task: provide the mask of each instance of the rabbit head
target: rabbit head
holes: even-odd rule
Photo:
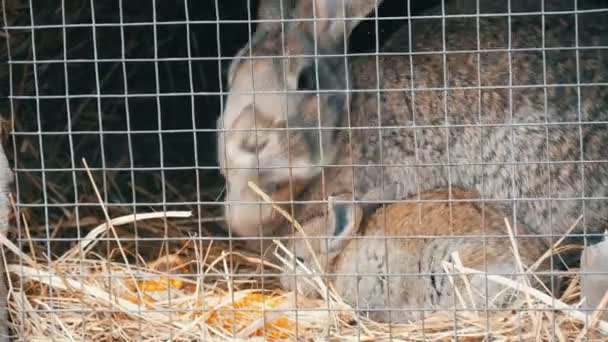
[[[328,210],[327,215],[314,218],[305,223],[303,227],[304,233],[298,231],[289,239],[286,247],[293,255],[295,264],[286,265],[286,273],[281,275],[281,284],[287,290],[297,290],[301,293],[309,295],[314,293],[314,287],[309,280],[317,273],[331,273],[336,259],[343,251],[353,236],[357,235],[362,221],[363,211],[359,205],[353,203],[349,196],[342,195],[328,197]],[[315,261],[315,258],[319,262],[320,270]]]
[[[347,61],[343,54],[347,51],[345,41],[361,19],[378,6],[379,0],[325,0],[291,1],[268,0],[262,2],[258,11],[258,19],[265,20],[259,24],[251,40],[237,55],[230,66],[228,76],[228,93],[223,114],[218,120],[218,157],[221,171],[226,180],[225,213],[229,229],[239,236],[254,236],[272,231],[279,223],[270,206],[260,204],[258,196],[249,189],[248,182],[253,181],[276,201],[290,201],[304,189],[304,185],[313,180],[321,171],[320,165],[335,161],[339,147],[336,127],[343,126],[347,119],[349,96],[347,89],[350,81]],[[277,22],[282,19],[303,19],[299,21]],[[334,129],[322,129],[318,127],[334,127]]]

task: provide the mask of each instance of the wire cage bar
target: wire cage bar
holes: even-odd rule
[[[0,294],[0,339],[35,340],[269,340],[608,340],[608,234],[608,31],[608,4],[599,0],[490,1],[486,0],[241,0],[237,1],[75,0],[2,0],[2,93],[6,101],[0,102],[0,244],[2,251]]]

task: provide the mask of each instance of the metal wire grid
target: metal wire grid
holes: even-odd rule
[[[194,98],[199,95],[220,96],[220,113],[224,110],[223,96],[233,93],[229,90],[223,89],[220,83],[218,91],[195,91],[192,67],[192,62],[204,60],[211,61],[217,61],[218,73],[221,79],[222,63],[230,61],[235,57],[218,55],[217,57],[196,57],[191,54],[191,39],[189,27],[194,24],[214,24],[217,28],[217,49],[221,52],[221,44],[219,38],[220,31],[219,27],[220,23],[247,23],[249,30],[249,40],[253,35],[253,24],[263,21],[254,19],[254,15],[249,9],[247,21],[220,19],[219,11],[219,0],[215,0],[216,20],[192,20],[188,11],[188,0],[184,0],[185,8],[185,17],[183,21],[172,21],[160,22],[156,20],[156,2],[152,0],[153,18],[152,22],[123,22],[123,0],[119,0],[119,23],[96,23],[95,18],[95,2],[91,0],[90,3],[92,23],[66,23],[65,0],[61,2],[61,10],[62,23],[55,25],[37,25],[35,21],[34,8],[34,2],[29,0],[30,19],[31,25],[4,26],[4,33],[9,38],[13,30],[30,30],[31,34],[33,54],[31,60],[14,60],[9,49],[8,58],[9,74],[10,80],[9,85],[11,112],[15,116],[14,103],[23,100],[34,100],[36,104],[36,115],[38,131],[13,131],[12,136],[15,156],[16,190],[16,205],[18,210],[29,208],[43,208],[46,225],[46,236],[42,238],[31,238],[35,241],[47,241],[47,254],[52,256],[51,245],[52,241],[70,240],[62,238],[53,238],[50,229],[49,208],[74,208],[75,213],[77,237],[70,239],[77,242],[82,238],[79,220],[79,208],[99,206],[98,202],[80,202],[79,198],[76,173],[85,171],[85,167],[79,166],[80,162],[74,151],[74,137],[80,135],[98,135],[100,140],[101,158],[101,167],[90,167],[90,171],[98,171],[103,174],[101,187],[103,191],[105,206],[110,207],[131,207],[134,214],[142,207],[161,207],[164,211],[169,206],[196,206],[198,215],[197,238],[202,240],[219,239],[228,240],[232,250],[232,241],[251,239],[233,236],[229,233],[228,237],[206,237],[203,231],[202,224],[205,218],[201,216],[201,205],[218,205],[217,201],[203,201],[200,191],[200,171],[205,170],[217,169],[217,166],[205,166],[199,164],[198,153],[194,157],[194,165],[188,166],[168,166],[164,164],[163,134],[170,133],[192,133],[195,152],[198,148],[197,133],[215,133],[220,134],[228,130],[196,128],[196,119],[197,111]],[[517,85],[513,84],[510,56],[515,52],[542,52],[544,62],[546,62],[546,52],[553,50],[573,50],[576,54],[577,69],[578,71],[579,52],[580,48],[591,49],[608,49],[608,46],[580,46],[577,31],[574,47],[545,47],[545,31],[541,29],[543,48],[513,48],[509,38],[508,47],[503,49],[450,50],[446,49],[445,20],[452,18],[474,18],[477,22],[477,45],[481,46],[479,39],[479,19],[485,17],[507,17],[510,31],[511,18],[518,16],[541,16],[543,28],[545,24],[545,17],[549,15],[573,15],[575,19],[577,28],[579,15],[595,13],[608,13],[608,8],[583,10],[578,9],[576,0],[573,0],[574,9],[565,11],[546,11],[542,2],[541,12],[512,12],[510,4],[506,13],[493,13],[489,14],[481,13],[478,0],[476,14],[446,14],[445,9],[445,1],[441,1],[441,15],[414,15],[408,11],[407,16],[384,17],[372,16],[378,32],[378,23],[382,20],[405,20],[410,27],[408,31],[410,44],[408,53],[399,53],[409,55],[410,61],[410,71],[413,75],[413,63],[412,58],[417,55],[441,55],[443,62],[443,87],[416,87],[413,78],[409,87],[405,88],[388,89],[382,88],[378,82],[376,89],[351,89],[343,90],[339,89],[318,91],[318,93],[327,92],[337,92],[344,91],[354,94],[358,92],[376,92],[379,100],[381,93],[389,91],[398,92],[409,92],[414,101],[418,92],[425,91],[441,91],[445,94],[452,90],[477,90],[481,102],[481,91],[485,89],[505,89],[509,91],[510,122],[505,124],[489,124],[481,123],[481,104],[477,113],[480,122],[475,124],[449,124],[447,99],[444,101],[445,125],[438,126],[434,125],[416,125],[417,128],[425,128],[442,127],[446,128],[471,127],[514,127],[531,125],[527,123],[514,123],[512,98],[513,89],[542,88],[544,92],[544,106],[546,111],[548,106],[547,99],[547,89],[553,87],[576,87],[578,91],[578,120],[573,122],[549,122],[547,114],[544,123],[538,123],[546,127],[557,126],[568,126],[577,125],[580,132],[584,125],[608,124],[608,122],[584,122],[581,117],[582,112],[580,94],[581,87],[608,87],[608,82],[602,83],[581,83],[579,76],[576,83],[566,84],[548,84],[546,76],[546,66],[543,62],[544,69],[542,85]],[[447,65],[447,56],[451,54],[474,53],[478,54],[483,52],[507,52],[509,57],[509,84],[502,86],[481,86],[481,75],[479,59],[477,59],[477,65],[479,86],[463,87],[448,86]],[[109,190],[105,174],[109,171],[128,171],[134,185],[136,171],[159,171],[161,175],[161,202],[148,202],[136,201],[115,203],[108,198]],[[67,59],[68,54],[66,48],[66,28],[91,27],[94,43],[96,38],[96,29],[103,27],[118,27],[120,31],[122,52],[121,58],[100,58],[98,54],[97,45],[93,44],[94,50],[92,59]],[[421,52],[412,52],[412,21],[422,19],[441,19],[443,24],[442,41],[443,51]],[[185,96],[191,98],[191,116],[193,129],[163,129],[161,115],[162,111],[160,97]],[[196,199],[192,201],[168,201],[165,189],[165,172],[170,170],[194,170],[196,175]],[[163,25],[186,25],[187,57],[160,58],[158,45],[157,28]],[[135,26],[152,26],[154,34],[154,58],[127,58],[125,52],[125,37],[124,28]],[[186,92],[161,92],[158,63],[163,61],[184,61],[188,63],[189,83],[190,89]],[[99,131],[73,131],[70,120],[71,116],[69,100],[82,98],[92,98],[96,100],[98,115]],[[130,126],[131,121],[129,117],[130,111],[129,100],[138,97],[156,97],[157,113],[156,119],[159,129],[155,130],[133,130]],[[130,93],[127,81],[127,69],[125,65],[130,62],[154,62],[154,72],[156,81],[154,93]],[[134,153],[132,145],[132,138],[139,134],[154,134],[158,136],[160,162],[157,167],[140,167],[133,165]],[[45,175],[51,172],[71,172],[74,191],[75,203],[49,203]],[[72,94],[69,84],[68,65],[72,63],[82,63],[90,62],[95,64],[95,76],[96,92],[92,94]],[[64,59],[37,59],[36,48],[36,31],[45,29],[62,29],[64,44],[63,49]],[[44,147],[43,136],[67,136],[69,141],[69,148],[70,164],[63,168],[50,168],[46,167],[43,155]],[[45,100],[65,100],[68,120],[67,131],[46,131],[41,129],[41,118],[44,114],[40,108],[40,102]],[[42,64],[63,64],[65,85],[65,94],[59,95],[48,95],[40,94],[38,68]],[[105,98],[124,99],[124,107],[127,118],[126,123],[126,130],[118,130],[106,131],[103,127],[101,100]],[[105,142],[113,135],[126,135],[128,140],[128,147],[127,151],[130,163],[129,167],[113,167],[106,165],[104,147]],[[104,62],[115,63],[120,63],[124,82],[124,92],[112,94],[101,93],[99,64]],[[38,136],[38,148],[42,157],[40,167],[30,167],[18,165],[19,155],[17,138],[21,136]],[[23,201],[20,195],[19,182],[18,178],[32,172],[40,172],[42,176],[42,203],[30,203]],[[15,65],[32,65],[34,81],[34,95],[19,95],[13,87],[13,76]],[[482,202],[497,202],[506,200],[512,203],[515,208],[518,202],[533,201],[581,200],[584,206],[585,200],[608,200],[608,198],[600,197],[586,197],[583,191],[580,197],[560,198],[548,197],[496,199],[486,198],[477,201]],[[448,166],[448,188],[453,187],[449,171],[451,166],[463,166],[488,165],[488,163],[476,163],[450,162],[449,157],[449,135],[446,145],[448,159],[447,163],[427,163],[419,162],[415,165],[409,164],[393,164],[389,166],[405,167]],[[397,54],[381,52],[377,34],[375,52],[371,53],[346,53],[342,55],[328,55],[324,57],[334,57],[373,56],[376,61],[377,80],[379,80],[379,57],[384,55]],[[386,126],[376,127],[344,127],[350,130],[369,130],[376,129],[381,138],[383,129],[411,128],[411,126]],[[582,150],[580,160],[561,162],[567,164],[578,164],[581,168],[588,163],[607,163],[608,160],[582,160]],[[500,164],[513,166],[530,164],[530,161],[519,161],[513,154],[510,161]],[[319,126],[311,128],[296,128],[272,129],[275,130],[320,130],[335,129],[335,127],[323,127]],[[18,243],[21,248],[25,238],[22,234],[21,220],[17,220]],[[166,220],[165,221],[165,235],[160,240],[167,241],[178,239],[170,236]],[[241,276],[260,277],[263,287],[264,271],[260,274],[246,274],[232,275],[236,277]],[[559,164],[560,162],[552,161],[547,157],[547,161],[535,161],[534,164]],[[283,25],[287,22],[294,21],[317,20],[315,19],[283,19],[279,20]],[[154,238],[137,237],[132,239],[137,245],[137,241],[154,240],[159,240]],[[255,56],[249,55],[241,58],[275,58],[278,56]],[[378,101],[377,113],[379,122],[381,122],[381,112],[380,101]],[[293,56],[294,58],[301,57],[318,57],[317,54],[309,55]],[[455,330],[456,328],[457,310],[453,309]],[[363,276],[359,271],[357,274],[346,274],[343,276]],[[283,204],[294,203],[302,203],[295,199]],[[408,275],[429,276],[432,274],[423,274],[417,273]],[[386,269],[388,276],[397,275]],[[137,198],[133,187],[132,192],[133,199]],[[419,203],[425,202],[417,199],[412,201]],[[278,93],[290,93],[286,89]],[[3,7],[6,8],[6,0],[3,0]],[[450,198],[450,203],[459,201]],[[4,21],[8,23],[4,10]],[[408,0],[408,8],[411,8],[410,0]],[[383,160],[381,149],[379,158]],[[254,93],[273,93],[260,91]],[[355,167],[368,165],[350,165]],[[418,236],[422,238],[429,238],[429,236]],[[484,236],[484,242],[490,236]],[[50,296],[52,305],[53,292]],[[456,330],[453,338],[457,338]],[[328,315],[332,309],[328,308]],[[317,166],[329,166],[327,165],[313,165]],[[413,113],[414,119],[417,113]],[[259,164],[256,168],[262,168]],[[390,203],[394,201],[382,201]],[[515,221],[515,209],[513,213]],[[433,235],[432,238],[440,238]],[[385,257],[388,258],[388,250]],[[548,131],[546,131],[548,141]]]

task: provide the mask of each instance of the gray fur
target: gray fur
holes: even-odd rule
[[[608,126],[604,122],[608,121],[608,87],[601,85],[608,82],[608,51],[601,49],[576,49],[574,15],[546,16],[544,47],[566,47],[541,51],[543,33],[540,16],[512,16],[510,36],[507,16],[481,17],[479,21],[479,47],[485,51],[477,54],[477,18],[445,19],[445,40],[442,20],[412,20],[413,27],[403,26],[383,47],[382,52],[400,52],[404,54],[351,58],[347,69],[342,58],[318,58],[320,84],[334,84],[334,89],[345,90],[344,81],[349,82],[351,92],[319,96],[319,106],[308,96],[278,95],[274,108],[280,108],[280,99],[290,98],[289,117],[304,126],[333,123],[338,115],[340,125],[355,128],[323,133],[320,143],[317,131],[307,131],[309,146],[300,148],[308,151],[308,165],[326,164],[357,165],[353,168],[355,197],[370,200],[396,200],[439,187],[455,186],[477,191],[481,198],[502,206],[523,225],[551,240],[562,236],[583,213],[584,219],[573,232],[602,232],[608,221],[608,165],[602,161],[608,160]],[[306,24],[290,26],[287,31],[285,51],[281,49],[280,32],[269,34],[267,40],[252,48],[253,53],[310,54],[314,35]],[[323,173],[311,172],[298,180],[309,182],[295,198],[299,200],[323,200],[330,191],[351,189],[348,173],[325,169]],[[608,46],[608,29],[604,14],[580,13],[577,46]],[[344,49],[343,40],[325,35],[318,37],[320,51],[338,53]],[[239,230],[246,233],[261,224],[267,234],[273,230],[273,223],[258,217],[240,223]],[[271,179],[257,178],[269,193],[286,184],[289,179],[274,172]],[[544,7],[553,10],[572,10],[570,0],[548,0]],[[451,13],[460,5],[467,14],[473,2],[446,2],[446,13]],[[297,79],[297,66],[309,63],[303,58],[295,58],[287,75]],[[486,12],[504,12],[499,3],[484,1]],[[314,216],[314,210],[300,209],[297,219]],[[285,113],[273,113],[268,104],[264,114],[281,118]],[[441,55],[444,48],[449,51],[474,51]],[[301,3],[299,15],[306,17],[305,4]],[[244,193],[233,189],[231,200],[240,200],[235,195]],[[524,2],[515,2],[516,7],[526,10]],[[290,166],[286,158],[276,165]],[[416,55],[408,55],[410,44]],[[286,76],[275,70],[279,80]],[[437,7],[428,13],[442,13]],[[546,79],[546,97],[542,87]],[[519,50],[508,53],[508,47]],[[413,41],[409,42],[411,28]],[[260,72],[258,79],[266,77]]]
[[[405,126],[405,128],[382,130],[382,149],[379,144],[379,130],[353,130],[354,164],[394,164],[383,168],[367,167],[355,170],[356,196],[362,196],[384,182],[392,186],[396,183],[403,187],[397,195],[383,199],[394,199],[449,184],[478,191],[484,199],[501,200],[506,207],[515,209],[518,220],[540,234],[561,236],[583,212],[581,200],[532,200],[536,198],[588,198],[608,196],[608,166],[604,163],[580,163],[581,157],[586,161],[607,160],[608,126],[591,121],[608,121],[608,86],[581,86],[580,103],[582,125],[544,125],[544,123],[578,122],[578,95],[576,87],[551,87],[547,89],[547,107],[544,106],[544,93],[540,87],[508,89],[509,82],[508,53],[482,53],[480,63],[482,86],[505,86],[499,89],[471,90],[380,92],[380,115],[383,126]],[[379,56],[381,89],[410,88],[412,76],[415,88],[444,87],[443,57],[439,54],[413,56],[414,76],[410,71],[410,57],[396,56]],[[477,58],[475,53],[446,55],[448,87],[474,87],[478,85]],[[543,66],[542,53],[517,52],[511,55],[511,81],[513,85],[542,84]],[[576,84],[576,54],[574,50],[546,51],[547,84]],[[606,82],[608,78],[608,50],[579,50],[580,83]],[[441,20],[415,25],[413,48],[414,52],[443,50]],[[378,126],[377,93],[372,92],[355,96],[351,118],[353,126]],[[474,20],[456,20],[446,26],[446,42],[455,44],[453,49],[475,49],[477,31]],[[600,232],[608,221],[608,204],[606,200],[585,200],[585,224],[579,224],[577,231]],[[525,20],[513,19],[511,47],[535,47],[540,41],[541,27]],[[605,16],[580,16],[579,35],[581,41],[598,44],[608,36]],[[574,18],[546,27],[545,46],[572,46]],[[506,19],[504,25],[480,18],[480,40],[485,48],[509,41]],[[376,88],[376,61],[354,64],[352,73],[357,88]],[[406,51],[409,45],[407,27],[395,34],[385,47],[384,52]],[[549,1],[547,6],[558,7],[571,1]],[[446,117],[449,125],[470,125],[465,127],[446,127]],[[528,201],[512,201],[512,199],[533,199]],[[481,94],[481,111],[477,104]],[[446,106],[443,97],[446,93],[448,97]],[[447,163],[460,164],[449,168]],[[412,167],[421,163],[429,166]]]

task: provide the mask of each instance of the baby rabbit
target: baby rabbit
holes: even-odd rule
[[[391,322],[402,322],[417,319],[420,312],[461,306],[443,266],[443,260],[452,262],[451,253],[457,252],[464,266],[478,270],[508,276],[519,272],[501,211],[496,206],[488,205],[483,209],[470,201],[477,195],[457,189],[452,190],[452,204],[447,202],[449,193],[441,188],[431,192],[421,194],[422,203],[402,203],[390,204],[367,215],[362,214],[362,208],[356,204],[339,203],[336,197],[329,198],[329,215],[309,220],[303,228],[322,269],[342,297],[357,308],[369,313],[370,318],[380,321],[387,321],[390,315]],[[488,301],[500,306],[508,303],[508,295],[502,286],[486,280],[484,275],[467,276],[473,293],[469,293],[460,275],[453,275],[453,281],[466,304],[473,302],[476,309],[483,309]],[[517,243],[523,265],[531,265],[546,251],[546,247],[537,237],[525,238],[517,236]],[[288,290],[296,289],[309,295],[313,289],[304,279],[312,276],[304,272],[299,265],[294,272],[287,272],[281,275],[281,283]],[[298,232],[287,244],[288,249],[293,252],[298,261],[310,269],[315,270],[313,259],[303,239],[303,235]]]
[[[258,19],[276,20],[260,23],[252,40],[240,52],[230,67],[225,111],[218,121],[218,149],[220,166],[227,183],[225,216],[230,230],[240,236],[270,236],[282,225],[268,205],[260,205],[259,197],[248,188],[247,181],[254,181],[266,192],[284,204],[312,199],[301,195],[327,171],[327,165],[352,165],[354,197],[382,200],[398,199],[440,187],[457,186],[481,193],[482,198],[513,201],[507,213],[549,242],[563,235],[582,214],[584,218],[572,233],[601,233],[608,224],[608,150],[604,147],[608,141],[608,50],[598,47],[607,45],[608,23],[603,15],[591,12],[570,14],[572,0],[545,0],[546,9],[566,11],[562,16],[547,16],[544,27],[540,16],[461,18],[445,20],[412,20],[390,38],[380,52],[403,52],[369,57],[341,57],[348,50],[345,41],[364,16],[375,10],[381,1],[365,0],[330,0],[286,1],[262,0]],[[369,190],[397,187],[402,191],[372,197]],[[333,20],[277,22],[278,19],[308,19],[313,18]],[[324,177],[324,187],[337,178]],[[587,8],[601,1],[587,1]],[[498,7],[505,2],[491,2]]]

